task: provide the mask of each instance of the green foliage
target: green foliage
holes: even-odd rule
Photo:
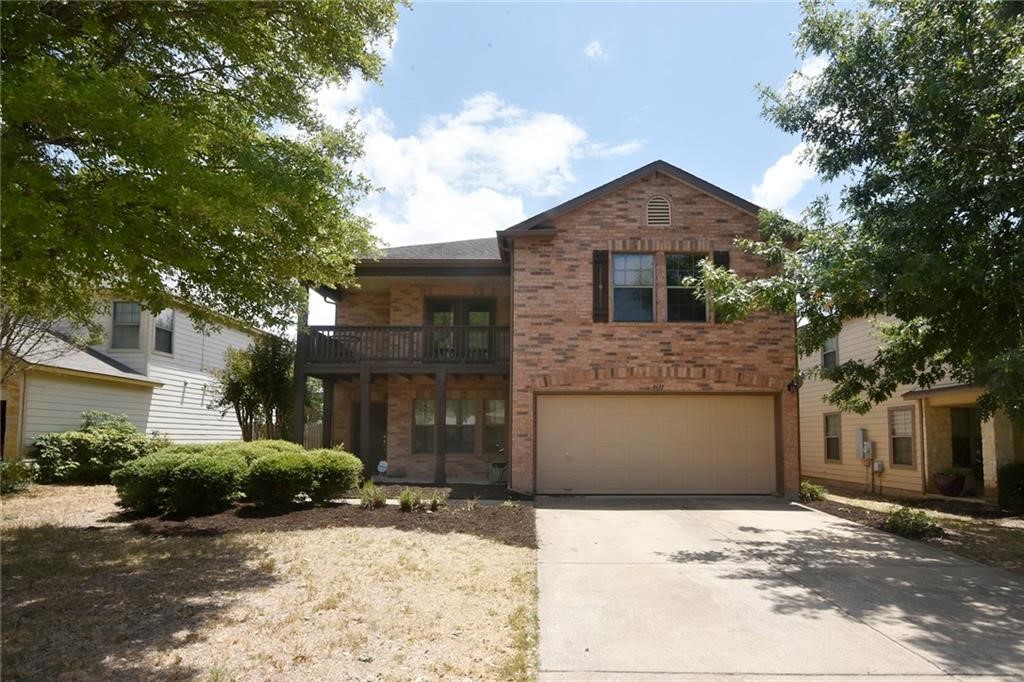
[[[793,77],[782,92],[762,86],[765,116],[786,132],[799,134],[809,150],[807,158],[825,180],[844,183],[839,209],[834,213],[823,199],[813,203],[795,225],[772,211],[761,215],[762,242],[738,244],[775,267],[774,274],[749,281],[709,265],[702,270],[700,293],[714,297],[717,319],[738,320],[759,309],[795,314],[803,322],[797,336],[800,355],[813,354],[851,318],[887,316],[898,321],[877,325],[882,344],[874,358],[848,359],[836,368],[812,372],[836,383],[826,398],[843,409],[861,412],[890,397],[902,384],[928,386],[945,379],[986,388],[978,404],[985,416],[1002,407],[1019,423],[1024,423],[1024,231],[1022,220],[1024,137],[1024,12],[1017,3],[946,3],[921,0],[870,3],[867,8],[807,0],[795,43],[802,54],[826,60],[821,75]]]
[[[388,0],[261,3],[78,2],[66,3],[0,2],[4,39],[0,68],[5,76],[0,102],[3,113],[0,152],[4,302],[37,315],[55,308],[74,323],[90,320],[97,295],[108,286],[156,311],[168,306],[171,294],[192,305],[197,318],[216,324],[219,318],[203,309],[212,307],[249,322],[283,326],[293,319],[290,313],[305,299],[307,280],[342,285],[351,280],[354,260],[375,250],[367,221],[352,210],[370,184],[350,168],[362,151],[354,123],[340,129],[330,126],[311,103],[315,92],[325,85],[346,83],[354,74],[376,79],[383,65],[372,45],[389,41],[397,16],[397,6]]]
[[[256,428],[263,426],[271,438],[288,436],[291,424],[292,376],[295,349],[293,342],[270,335],[261,335],[244,350],[230,349],[226,351],[224,368],[215,372],[216,385],[215,392],[217,396],[214,406],[225,410],[233,409],[242,432],[243,440],[252,440]]]
[[[221,443],[217,445],[217,451],[233,454],[243,457],[246,462],[250,464],[260,458],[273,454],[291,453],[300,454],[305,452],[304,448],[298,444],[282,440],[262,440],[258,441]]]
[[[814,483],[810,481],[804,480],[800,482],[799,497],[800,501],[804,503],[824,500],[827,494],[827,490],[825,486]]]
[[[430,496],[428,506],[429,510],[433,512],[439,511],[442,508],[447,508],[449,495],[447,491],[433,491]]]
[[[316,469],[313,459],[304,454],[294,453],[278,453],[268,455],[257,460],[251,465],[247,479],[245,489],[247,498],[256,504],[274,506],[291,504],[300,493],[310,494],[315,487]]]
[[[38,474],[38,467],[33,463],[20,458],[13,460],[0,460],[0,494],[8,494],[25,489],[35,480]]]
[[[387,496],[384,490],[378,487],[371,481],[366,481],[360,490],[360,506],[364,509],[371,509],[380,508],[386,505]]]
[[[252,375],[252,365],[249,353],[244,349],[229,348],[225,351],[223,368],[214,371],[216,399],[211,407],[222,408],[222,417],[229,409],[233,409],[244,441],[251,441],[262,417],[259,398],[250,379]]]
[[[930,520],[926,512],[912,509],[906,506],[901,506],[888,513],[882,525],[884,530],[912,539],[918,539],[935,536],[942,535],[942,529]]]
[[[39,467],[39,481],[47,483],[61,481],[92,482],[107,482],[113,470],[132,460],[152,452],[163,441],[150,439],[135,428],[125,416],[87,410],[82,416],[82,425],[79,431],[58,432],[39,435],[33,442],[34,457]]]
[[[1024,462],[1015,462],[1002,465],[997,471],[998,479],[998,500],[1001,507],[1013,510],[1024,510]]]
[[[417,488],[404,487],[399,496],[399,506],[402,512],[410,512],[416,510],[420,510],[424,508],[424,502],[422,496],[422,491]]]
[[[144,513],[198,514],[218,511],[227,507],[239,493],[246,471],[246,462],[241,456],[215,452],[214,448],[207,447],[205,452],[198,453],[182,448],[170,448],[132,461],[115,471],[111,477],[119,495],[119,504],[125,508]]]
[[[358,486],[363,470],[362,462],[352,454],[333,449],[312,450],[306,455],[313,461],[315,476],[315,485],[311,491],[307,491],[314,502],[324,502],[340,497],[352,489]]]

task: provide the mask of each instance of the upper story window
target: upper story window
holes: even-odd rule
[[[649,200],[647,206],[647,224],[653,226],[667,226],[671,224],[671,205],[667,198],[660,196],[656,196]]]
[[[837,337],[833,336],[826,340],[822,348],[822,356],[821,363],[823,368],[827,369],[836,367],[838,364],[838,350]]]
[[[169,308],[160,312],[155,318],[154,350],[170,354],[173,353],[174,315],[174,310]]]
[[[651,322],[654,318],[654,254],[614,254],[613,259],[613,296],[614,318],[615,322]]]
[[[699,262],[705,256],[701,254],[666,254],[666,263],[667,321],[672,322],[707,322],[707,302],[702,298],[697,297],[693,288],[682,286],[681,281],[686,277],[697,276],[699,272]]]
[[[111,349],[138,349],[140,342],[141,307],[138,302],[113,302],[112,331],[110,345]]]

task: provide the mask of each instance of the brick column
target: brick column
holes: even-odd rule
[[[998,468],[1003,465],[1014,461],[1013,437],[1013,425],[1006,413],[1000,410],[989,419],[983,422],[981,426],[984,478],[985,498],[991,501],[996,501],[998,494]]]

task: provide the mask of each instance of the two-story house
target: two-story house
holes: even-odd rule
[[[954,469],[968,473],[963,494],[996,500],[1000,466],[1024,459],[1024,432],[1002,411],[983,421],[975,404],[983,389],[948,380],[928,387],[906,385],[898,388],[891,397],[862,414],[843,412],[823,399],[833,384],[817,377],[806,381],[800,391],[801,470],[805,476],[835,488],[887,494],[918,496],[939,493],[933,476]],[[833,367],[850,360],[871,361],[882,342],[874,319],[860,318],[846,321],[837,337],[831,338],[819,352],[800,359],[801,370]],[[868,452],[863,452],[863,443],[868,443]]]
[[[758,238],[758,206],[659,160],[498,233],[494,238],[391,248],[382,259],[358,264],[359,289],[318,289],[336,303],[336,323],[299,333],[295,391],[300,399],[308,375],[324,379],[329,440],[355,450],[371,473],[385,460],[389,477],[417,481],[505,481],[512,490],[535,493],[794,493],[799,483],[795,321],[791,316],[762,313],[740,323],[716,322],[711,305],[680,284],[704,257],[749,276],[765,273],[762,262],[734,248],[736,238]]]
[[[133,301],[110,300],[97,320],[104,332],[102,342],[90,348],[76,348],[58,333],[51,334],[24,359],[26,370],[2,386],[3,456],[7,459],[25,453],[38,434],[79,428],[82,411],[96,410],[125,415],[139,430],[148,433],[157,432],[176,442],[211,442],[240,439],[242,434],[233,413],[212,409],[214,371],[223,367],[225,351],[230,347],[246,348],[259,331],[225,318],[217,331],[205,333],[194,326],[185,307],[177,305],[154,315]]]

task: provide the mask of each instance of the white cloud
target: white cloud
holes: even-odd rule
[[[811,55],[803,60],[803,61],[796,71],[789,75],[782,89],[782,92],[791,92],[797,95],[820,76],[828,65],[830,60],[826,55]]]
[[[791,151],[781,157],[765,171],[760,183],[755,185],[751,189],[753,201],[761,206],[774,209],[785,208],[790,201],[798,195],[806,183],[817,175],[807,157],[808,149],[806,143],[800,142]]]
[[[371,85],[358,71],[352,74],[348,82],[342,85],[333,85],[322,89],[317,93],[316,100],[318,109],[330,124],[341,127],[349,120],[349,112],[363,103]],[[385,66],[393,59],[394,47],[398,40],[398,33],[396,29],[390,39],[382,39],[370,45],[370,51],[374,52],[380,56]]]
[[[641,139],[636,139],[619,144],[614,145],[602,142],[598,142],[588,145],[587,152],[588,156],[599,158],[606,158],[622,156],[627,156],[636,152],[645,146],[647,140]]]
[[[593,60],[607,61],[610,58],[600,41],[595,39],[593,40],[585,46],[583,52],[586,57]]]

